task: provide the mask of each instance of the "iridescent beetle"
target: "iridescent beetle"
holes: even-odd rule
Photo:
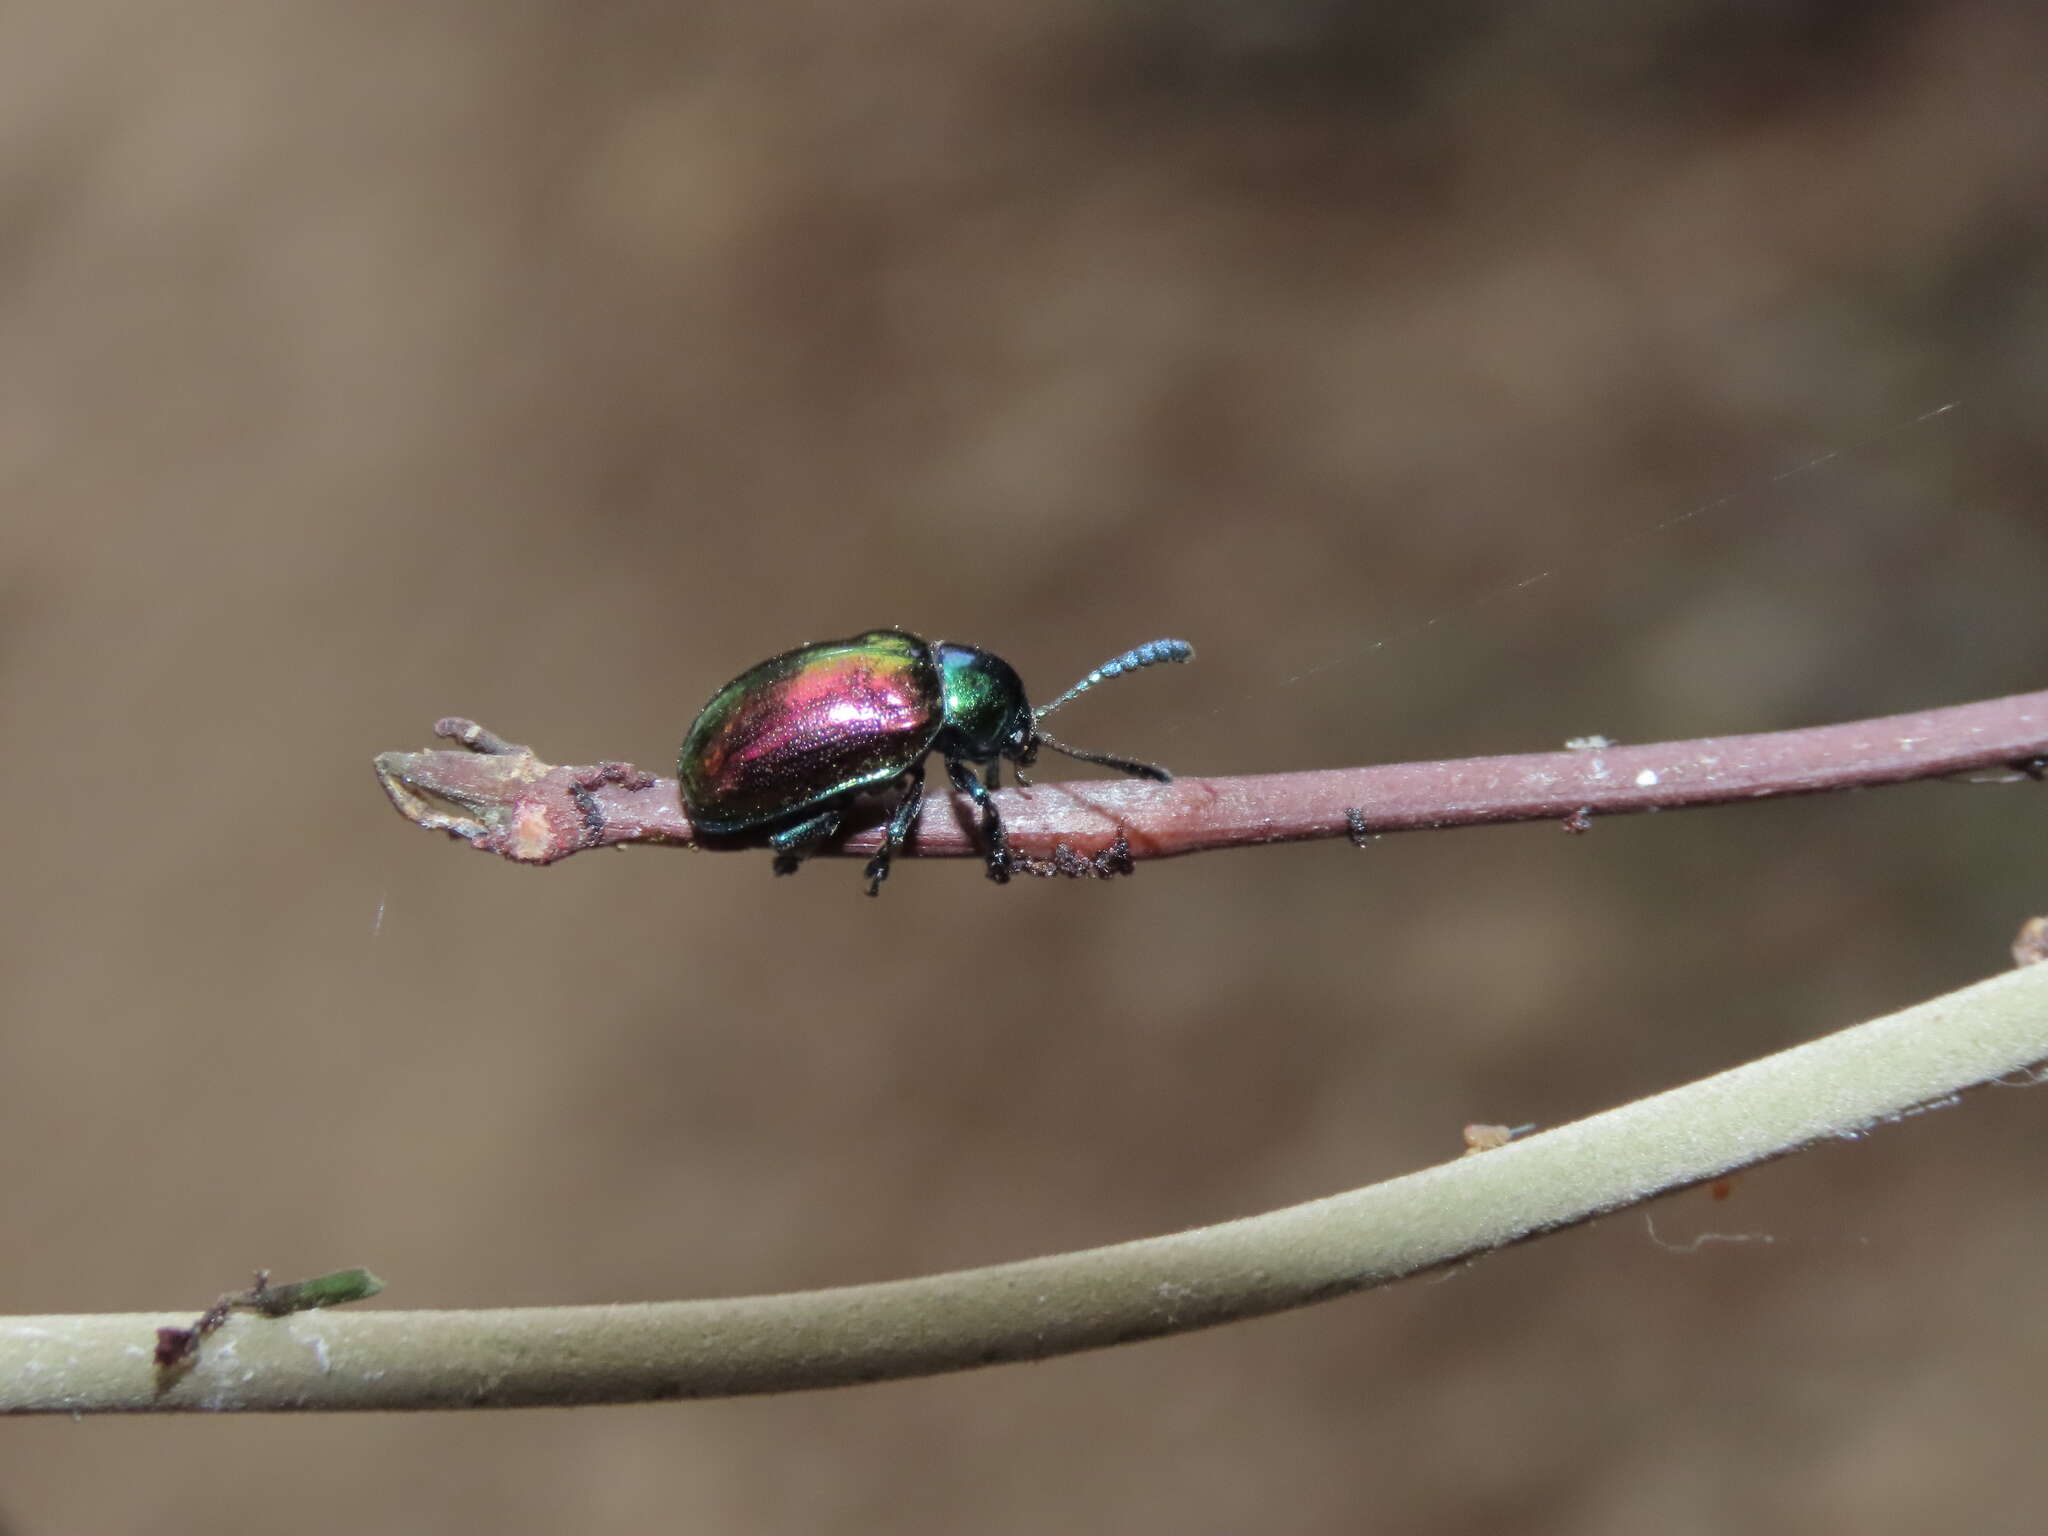
[[[1167,782],[1172,775],[1154,764],[1072,748],[1046,735],[1038,721],[1098,683],[1141,668],[1193,659],[1193,648],[1182,640],[1158,639],[1134,648],[1093,670],[1049,706],[1033,711],[1016,671],[989,651],[879,629],[843,640],[809,644],[760,662],[717,691],[694,721],[679,751],[678,775],[683,803],[697,829],[712,835],[763,834],[775,853],[775,872],[786,875],[837,830],[854,797],[905,780],[879,851],[866,867],[869,895],[876,895],[922,806],[926,758],[940,752],[953,784],[979,808],[989,878],[1008,880],[1012,862],[1001,818],[991,797],[1004,757],[1016,764],[1020,783],[1041,747],[1144,778]],[[979,778],[969,764],[987,765]]]

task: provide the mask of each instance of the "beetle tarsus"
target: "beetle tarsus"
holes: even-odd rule
[[[987,786],[962,759],[949,756],[946,760],[947,771],[956,789],[969,796],[980,812],[988,877],[997,883],[1007,883],[1011,875],[1011,859],[1003,823]]]
[[[834,807],[798,822],[771,835],[768,840],[775,852],[774,873],[778,875],[794,874],[804,859],[837,830],[842,817],[841,809]]]
[[[868,880],[867,895],[878,896],[881,885],[888,876],[892,858],[905,841],[921,810],[925,792],[925,766],[921,760],[906,773],[907,785],[888,823],[881,848],[868,864],[865,872]]]

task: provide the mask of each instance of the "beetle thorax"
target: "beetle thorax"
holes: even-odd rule
[[[1034,719],[1018,673],[1000,658],[988,652],[963,645],[940,643],[933,648],[942,676],[944,725],[935,744],[940,750],[973,762],[988,762],[1002,756],[1015,757],[1029,748]]]

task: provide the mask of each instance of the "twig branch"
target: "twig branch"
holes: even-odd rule
[[[2048,1059],[2048,965],[2035,965],[1649,1099],[1375,1186],[1235,1222],[1118,1246],[905,1281],[799,1294],[652,1304],[434,1312],[307,1312],[284,1318],[232,1316],[184,1371],[168,1377],[150,1362],[157,1329],[182,1321],[164,1314],[0,1318],[0,1413],[417,1409],[619,1403],[839,1386],[1040,1358],[1183,1332],[1318,1302],[1465,1259],[1829,1139],[1851,1136]]]
[[[1074,869],[1122,849],[1135,858],[1159,858],[1235,846],[1515,821],[1550,820],[1583,831],[1593,818],[1857,788],[1999,768],[2041,777],[2048,758],[2048,690],[1912,714],[1790,731],[1632,746],[1592,746],[1562,752],[1230,778],[1180,778],[1169,784],[1090,780],[1006,790],[996,796],[1013,848],[1054,868]],[[584,849],[630,842],[697,843],[671,777],[657,778],[621,763],[555,767],[468,720],[449,718],[434,727],[462,749],[381,753],[375,767],[387,795],[406,818],[514,860],[544,864]],[[906,851],[926,856],[973,855],[972,817],[958,796],[931,794]],[[854,830],[825,852],[865,856],[877,849],[886,805],[854,817]]]

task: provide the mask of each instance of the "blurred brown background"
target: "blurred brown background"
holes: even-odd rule
[[[0,716],[5,723],[0,1311],[196,1307],[261,1263],[289,1275],[366,1262],[409,1307],[717,1295],[883,1278],[1118,1240],[1295,1201],[1447,1157],[1468,1119],[1557,1123],[1997,970],[2017,922],[2042,907],[2039,790],[1944,786],[1603,824],[1580,840],[1538,826],[1232,854],[1143,867],[1134,881],[989,886],[968,863],[909,864],[873,904],[843,860],[776,882],[766,860],[637,851],[528,872],[406,829],[379,797],[367,761],[460,711],[564,761],[621,755],[660,768],[711,687],[785,645],[890,622],[996,648],[1044,695],[1135,640],[1185,633],[1201,662],[1120,685],[1065,716],[1072,738],[1213,774],[1762,729],[1961,701],[2041,685],[2048,12],[2020,4],[1341,5],[1325,0],[962,0],[951,5],[129,4],[12,6],[0,19]],[[2041,1100],[2001,1093],[1700,1193],[1401,1289],[1216,1333],[1035,1367],[781,1400],[494,1416],[16,1422],[0,1431],[0,1523],[13,1536],[80,1530],[1282,1531],[2025,1530],[2042,1428]]]

